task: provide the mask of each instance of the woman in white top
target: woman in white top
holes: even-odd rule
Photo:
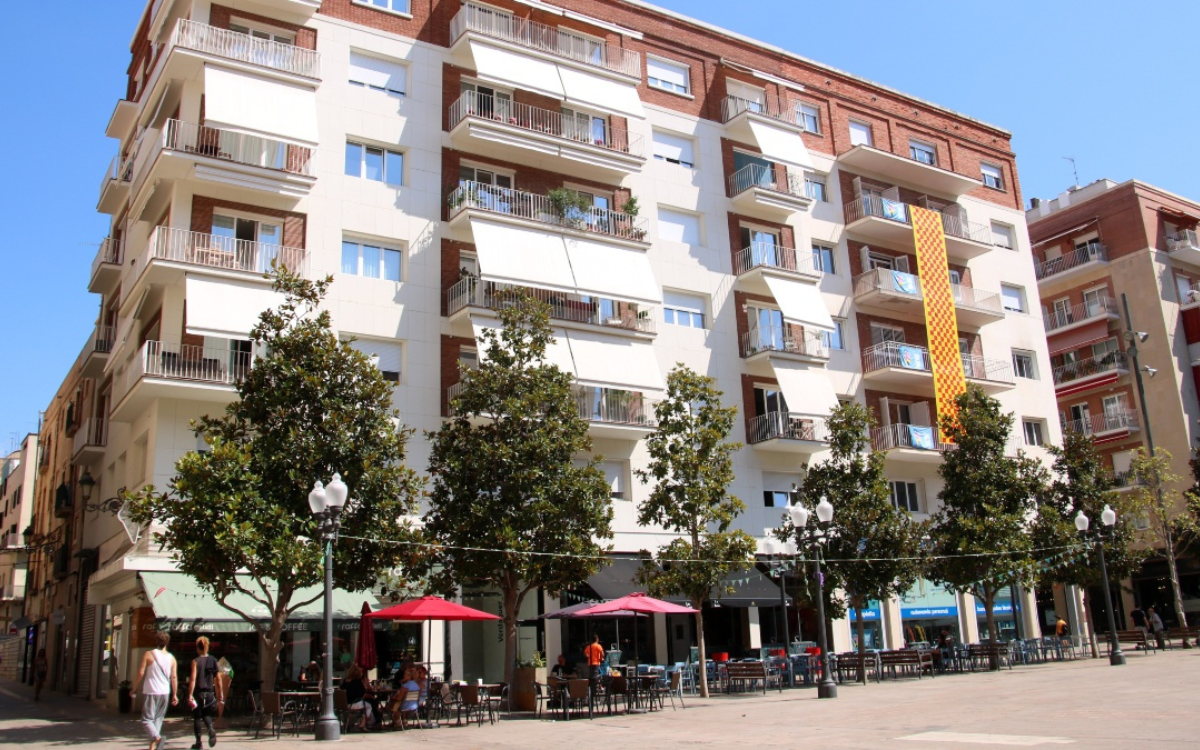
[[[156,750],[162,745],[162,725],[169,706],[174,706],[178,704],[177,692],[178,684],[176,659],[167,651],[170,639],[168,633],[160,631],[156,635],[157,649],[145,653],[130,696],[135,697],[140,686],[143,694],[142,720],[151,739],[150,750]]]

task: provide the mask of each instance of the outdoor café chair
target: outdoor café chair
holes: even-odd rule
[[[564,707],[565,713],[569,721],[571,708],[577,708],[581,711],[586,707],[589,718],[593,718],[594,714],[591,685],[588,679],[574,679],[568,681]]]
[[[275,692],[263,692],[261,696],[262,710],[264,717],[270,717],[272,736],[277,738],[281,736],[285,720],[290,720],[295,734],[299,736],[298,711],[294,703],[282,704],[279,694]],[[255,738],[257,739],[259,733],[256,729]]]
[[[460,722],[463,713],[466,713],[466,722],[470,724],[472,713],[476,716],[477,723],[480,727],[486,709],[481,696],[480,686],[475,684],[461,685],[459,690],[458,713]]]

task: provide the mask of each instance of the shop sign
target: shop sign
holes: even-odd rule
[[[995,615],[1006,614],[1012,615],[1013,609],[1011,602],[996,602],[993,606],[993,611]],[[986,609],[984,605],[977,602],[976,605],[976,611],[979,616],[986,616]]]
[[[878,621],[880,618],[880,611],[878,607],[862,610],[863,619],[865,622]],[[857,610],[851,607],[848,611],[848,617],[851,624],[855,623],[857,620]]]
[[[901,609],[902,619],[928,619],[956,617],[958,613],[957,606],[935,606],[933,607],[905,607]]]

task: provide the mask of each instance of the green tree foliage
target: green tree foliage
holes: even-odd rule
[[[1141,537],[1149,546],[1161,549],[1167,563],[1169,583],[1177,622],[1184,626],[1187,622],[1179,579],[1177,559],[1195,538],[1192,533],[1193,512],[1195,501],[1192,491],[1186,491],[1181,499],[1171,490],[1181,482],[1181,477],[1172,471],[1173,455],[1165,449],[1159,447],[1152,458],[1144,449],[1140,448],[1135,452],[1130,469],[1139,482],[1131,494],[1131,501],[1135,512],[1147,521],[1146,528],[1141,533]]]
[[[667,397],[656,406],[657,429],[646,442],[650,460],[648,469],[636,472],[643,483],[654,483],[650,496],[639,508],[638,523],[643,526],[657,525],[681,536],[647,558],[637,576],[653,596],[686,595],[694,610],[701,665],[706,658],[702,613],[704,603],[729,591],[722,581],[729,573],[751,565],[757,542],[742,530],[730,530],[733,521],[744,509],[744,503],[727,492],[733,477],[732,455],[742,445],[727,441],[737,412],[736,407],[721,407],[722,392],[714,388],[714,381],[680,365],[667,374]],[[699,670],[702,696],[709,695],[705,670]]]
[[[939,496],[942,507],[932,518],[933,557],[928,578],[954,591],[975,595],[985,606],[989,638],[999,640],[994,611],[997,594],[1009,585],[1029,583],[1035,562],[1033,538],[1029,528],[1039,499],[1047,490],[1048,474],[1039,462],[1020,453],[1016,458],[1005,455],[1014,416],[1002,413],[999,402],[973,384],[956,400],[957,415],[941,414],[941,429],[957,447],[946,452],[939,471],[945,485]]]
[[[318,526],[306,501],[313,482],[339,472],[350,490],[335,551],[336,584],[353,592],[372,587],[381,573],[407,562],[405,547],[394,543],[410,537],[408,518],[415,510],[421,481],[403,462],[410,431],[400,427],[391,403],[393,387],[370,361],[331,331],[329,313],[318,309],[332,279],[310,282],[281,268],[274,279],[274,288],[286,296],[279,309],[264,312],[250,337],[261,353],[236,388],[239,398],[227,406],[223,415],[198,419],[192,426],[210,450],[185,454],[176,464],[176,474],[165,493],[148,486],[131,498],[132,517],[141,524],[156,522],[155,540],[171,552],[181,571],[195,578],[222,606],[256,625],[266,652],[261,671],[264,682],[273,686],[284,626],[290,613],[315,599],[298,600],[297,591],[323,582],[323,553]],[[234,593],[250,595],[270,613],[270,623],[263,625],[256,616],[230,606],[226,600]]]
[[[865,654],[863,611],[871,600],[883,600],[906,593],[916,582],[922,571],[922,540],[927,531],[928,522],[914,522],[906,510],[900,510],[893,504],[885,474],[886,453],[869,449],[869,434],[876,421],[868,408],[855,402],[835,407],[828,420],[831,454],[829,458],[811,467],[804,480],[800,499],[812,512],[810,524],[815,523],[815,508],[821,497],[826,497],[835,509],[834,520],[821,555],[829,560],[823,565],[824,586],[837,611],[846,604],[857,610],[856,625],[859,653]],[[777,535],[783,540],[797,540],[797,531],[788,515]],[[845,591],[845,602],[839,602],[835,591]]]
[[[525,295],[515,295],[500,313],[504,326],[483,333],[483,360],[477,369],[462,371],[462,392],[451,403],[452,418],[431,435],[429,510],[425,517],[425,537],[436,549],[426,562],[435,588],[447,593],[459,586],[492,586],[501,592],[505,642],[505,680],[511,685],[516,657],[516,623],[524,597],[540,587],[553,595],[592,576],[604,563],[602,540],[611,538],[611,491],[594,458],[580,467],[574,461],[592,450],[588,423],[580,416],[572,389],[573,376],[544,361],[552,336],[548,306]]]

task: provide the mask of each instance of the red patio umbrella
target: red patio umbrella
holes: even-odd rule
[[[377,667],[377,656],[373,624],[370,618],[372,611],[370,605],[364,601],[361,612],[358,644],[356,650],[355,661],[363,670],[369,670]]]
[[[364,618],[418,621],[427,620],[429,633],[427,644],[431,641],[432,620],[455,621],[471,621],[500,620],[499,616],[451,602],[436,596],[426,596],[418,599],[407,601],[379,611],[364,615]]]

